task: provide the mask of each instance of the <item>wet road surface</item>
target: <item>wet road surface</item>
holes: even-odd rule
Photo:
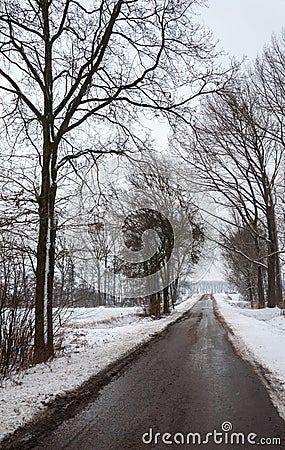
[[[36,449],[105,450],[191,448],[249,449],[254,448],[285,449],[284,421],[280,418],[271,403],[265,389],[248,363],[241,360],[234,352],[226,337],[226,332],[213,313],[212,300],[206,296],[195,305],[184,318],[169,328],[165,336],[150,344],[122,375],[115,379],[101,390],[99,397],[79,414],[61,425],[38,445]],[[253,441],[257,442],[266,437],[281,437],[282,441],[281,445],[252,445]],[[236,438],[232,437],[232,432],[245,433],[245,444],[236,445]],[[215,431],[219,433],[214,437],[205,435]],[[199,438],[206,443],[199,446]],[[248,433],[254,433],[258,436],[251,435],[247,441]],[[226,444],[233,439],[234,445]],[[201,433],[196,436],[187,433]]]

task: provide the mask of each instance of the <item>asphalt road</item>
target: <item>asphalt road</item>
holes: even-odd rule
[[[181,320],[169,328],[166,334],[149,345],[133,362],[123,374],[119,376],[102,389],[98,398],[80,413],[64,423],[40,443],[36,448],[57,450],[61,449],[78,450],[127,450],[180,448],[235,449],[259,448],[278,449],[285,448],[285,437],[284,422],[278,415],[271,403],[265,389],[250,366],[236,355],[226,337],[226,332],[213,313],[212,300],[206,296]],[[257,444],[263,438],[277,438],[282,438],[282,444],[253,445],[254,440]],[[237,439],[244,440],[244,445],[237,445]],[[231,433],[245,433],[238,437]],[[188,433],[201,433],[195,435]]]

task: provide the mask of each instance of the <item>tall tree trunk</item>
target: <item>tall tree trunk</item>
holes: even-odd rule
[[[160,293],[158,292],[159,293],[154,293],[149,295],[148,297],[149,303],[149,314],[157,319],[160,319],[161,315],[160,297]]]
[[[283,301],[282,284],[282,280],[280,263],[279,250],[278,240],[277,233],[276,234],[275,250],[276,264],[276,304],[278,305],[282,305]]]
[[[276,284],[277,286],[276,291],[277,301],[277,305],[282,305],[283,303],[283,298],[282,281],[282,277],[280,263],[279,251],[278,253],[279,248],[277,246],[276,255]]]
[[[169,314],[170,310],[169,305],[169,286],[165,286],[163,290],[163,313],[165,314]]]
[[[275,255],[271,255],[272,249],[271,245],[269,245],[268,267],[268,285],[267,302],[267,306],[270,307],[275,307],[276,305],[276,269],[275,264],[276,266],[276,260]]]
[[[49,16],[51,3],[47,0],[43,0],[42,5],[42,18],[44,42],[45,46],[44,57],[44,69],[43,73],[44,79],[44,114],[42,120],[43,144],[42,178],[41,191],[38,201],[39,205],[39,233],[37,253],[36,286],[35,313],[34,363],[39,363],[45,361],[54,354],[53,341],[53,319],[52,315],[54,275],[56,231],[55,214],[55,209],[57,170],[56,168],[58,143],[55,143],[55,133],[53,107],[52,41],[50,31],[50,25]]]
[[[174,310],[175,304],[177,299],[178,291],[179,278],[178,277],[172,282],[171,287],[171,296],[172,306]]]
[[[53,320],[53,306],[54,284],[55,253],[56,245],[56,233],[57,225],[55,215],[55,209],[56,189],[56,184],[53,183],[50,190],[50,235],[48,251],[48,257],[49,265],[48,263],[47,286],[47,357],[54,357],[54,343]]]
[[[268,268],[268,307],[274,307],[278,304],[282,302],[282,289],[280,269],[280,261],[278,249],[278,240],[276,224],[275,213],[275,208],[273,203],[271,200],[267,213],[268,232],[269,238],[269,245]]]
[[[258,307],[260,308],[264,308],[265,306],[265,296],[263,278],[263,270],[261,266],[257,264],[257,285],[258,303]],[[261,254],[260,238],[258,236],[258,230],[256,222],[255,225],[255,230],[254,239],[257,257],[258,261],[262,255]]]
[[[47,357],[46,340],[45,332],[46,330],[45,318],[47,313],[45,310],[44,299],[45,294],[46,276],[47,236],[48,236],[48,216],[46,203],[40,198],[39,205],[39,217],[40,217],[38,242],[37,253],[36,283],[35,312],[35,324],[34,347],[34,363],[38,363],[46,361]]]
[[[259,264],[257,270],[257,280],[258,298],[258,304],[259,308],[264,308],[265,306],[265,297],[264,288],[263,277],[262,268]]]
[[[54,273],[55,257],[56,229],[55,213],[56,185],[56,172],[55,168],[56,154],[56,148],[49,144],[44,151],[44,158],[42,172],[42,187],[41,194],[38,200],[39,206],[39,233],[37,251],[36,286],[35,311],[34,361],[34,363],[40,363],[45,361],[54,355],[53,336],[53,318],[52,314],[53,300]]]
[[[253,295],[252,280],[251,269],[249,268],[247,268],[246,279],[247,288],[248,296],[252,309],[254,305],[253,302]]]

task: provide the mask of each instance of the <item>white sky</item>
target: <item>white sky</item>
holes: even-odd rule
[[[280,33],[282,28],[285,27],[285,0],[208,0],[208,7],[197,8],[196,12],[199,14],[195,20],[200,23],[204,24],[213,32],[215,40],[219,40],[219,47],[223,49],[231,57],[242,60],[245,55],[249,60],[254,60],[257,54],[261,52],[265,44],[269,43],[272,33]],[[153,136],[158,142],[160,147],[166,148],[168,144],[167,137],[167,128],[161,123],[157,123],[153,132]],[[225,63],[229,64],[228,59]]]
[[[268,43],[273,32],[280,33],[282,27],[285,27],[285,0],[208,0],[209,7],[202,10],[201,15],[202,21],[213,31],[215,38],[219,39],[222,47],[229,55],[234,56],[238,59],[242,59],[245,54],[249,59],[254,59],[258,52],[262,51],[264,44]]]

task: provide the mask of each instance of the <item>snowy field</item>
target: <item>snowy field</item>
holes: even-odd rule
[[[224,294],[216,294],[214,295],[219,313],[228,325],[233,334],[229,336],[234,346],[240,355],[255,365],[269,392],[271,398],[281,416],[285,421],[285,317],[281,315],[280,308],[250,309],[248,303],[241,300],[238,295],[234,295],[228,296]]]
[[[8,380],[0,390],[0,439],[28,421],[41,410],[57,395],[73,389],[117,359],[121,357],[140,344],[149,340],[152,335],[162,330],[170,323],[177,319],[197,302],[202,295],[196,295],[179,304],[170,316],[157,321],[147,318],[140,319],[139,315],[143,308],[75,308],[66,312],[64,325],[60,329],[59,341],[61,349],[59,355],[51,363],[38,365],[29,369],[21,376]]]

